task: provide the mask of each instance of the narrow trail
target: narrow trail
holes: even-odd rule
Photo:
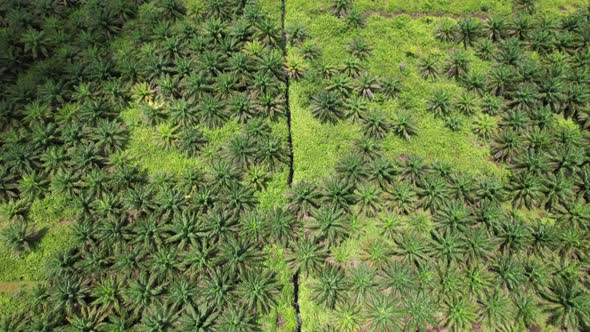
[[[285,107],[287,119],[288,133],[289,164],[288,186],[291,187],[293,182],[294,170],[294,160],[291,121],[291,115],[289,98],[290,80],[286,75],[285,82],[286,87],[285,92]],[[301,332],[302,322],[298,300],[299,300],[299,273],[297,272],[292,276],[293,290],[293,307],[295,311],[297,320],[297,332]],[[282,46],[283,58],[287,58],[287,43],[288,43],[285,25],[286,15],[286,0],[281,0],[281,18],[282,40]]]

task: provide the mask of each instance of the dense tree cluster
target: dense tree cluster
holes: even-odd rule
[[[177,330],[192,331],[247,331],[260,329],[260,318],[275,310],[283,283],[269,266],[266,246],[286,244],[297,235],[297,221],[282,209],[265,212],[258,209],[258,194],[276,172],[284,169],[288,158],[286,138],[272,133],[273,122],[284,117],[285,78],[279,24],[252,1],[205,1],[199,11],[189,12],[179,0],[136,1],[13,1],[4,1],[0,7],[2,88],[1,113],[0,197],[6,222],[1,229],[2,243],[19,255],[31,250],[42,235],[30,222],[27,214],[32,203],[49,195],[59,195],[72,202],[79,215],[72,227],[76,245],[60,253],[48,261],[48,284],[35,289],[25,313],[3,319],[1,328],[11,331],[47,331],[65,329],[78,331]],[[233,120],[240,124],[240,131],[215,153],[217,157],[204,169],[186,169],[181,178],[164,173],[150,177],[124,154],[130,131],[118,115],[126,108],[137,109],[140,125],[154,128],[157,142],[165,149],[177,150],[196,158],[209,142],[207,134]]]

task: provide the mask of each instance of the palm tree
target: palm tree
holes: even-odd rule
[[[231,138],[225,147],[225,151],[224,152],[228,159],[230,161],[237,167],[240,169],[244,169],[253,162],[255,151],[255,142],[249,137],[242,134]]]
[[[439,232],[438,231],[431,232],[432,242],[432,246],[430,254],[431,256],[441,262],[446,262],[447,267],[455,264],[463,258],[463,254],[465,249],[461,240],[455,233],[448,231]]]
[[[457,26],[457,30],[456,41],[463,43],[465,50],[468,46],[472,46],[473,42],[478,38],[481,32],[481,27],[479,21],[473,18],[465,18],[458,21]]]
[[[549,174],[543,181],[542,188],[545,199],[545,209],[551,211],[555,210],[559,205],[563,206],[573,199],[574,190],[573,192],[574,185],[573,180],[566,178],[564,172],[561,171],[556,174]]]
[[[334,327],[337,331],[350,332],[358,331],[361,327],[362,320],[362,314],[361,309],[358,305],[346,303],[338,306],[335,311]],[[331,329],[333,325],[329,325],[324,329]]]
[[[215,331],[217,319],[219,312],[212,307],[204,306],[199,306],[189,305],[185,307],[185,312],[181,316],[179,320],[179,328],[184,331],[201,332],[211,332]]]
[[[401,160],[400,168],[401,172],[401,177],[409,181],[413,184],[415,184],[423,180],[428,173],[429,169],[423,159],[415,155],[411,155],[406,158]]]
[[[268,214],[265,227],[267,231],[267,236],[274,242],[284,245],[289,244],[297,236],[300,226],[300,224],[298,220],[281,208],[276,208]]]
[[[346,118],[350,119],[354,122],[358,122],[365,117],[368,110],[368,105],[365,99],[357,96],[353,96],[348,98],[346,104],[346,113],[345,111]]]
[[[497,239],[490,236],[490,232],[482,226],[474,228],[469,228],[463,238],[465,249],[465,254],[469,263],[476,265],[481,262],[489,260],[497,248]]]
[[[312,98],[312,105],[311,109],[313,116],[322,122],[336,123],[342,116],[342,102],[340,98],[336,93],[327,91],[322,91],[317,95]]]
[[[513,177],[510,183],[510,189],[513,195],[512,202],[512,206],[515,208],[520,208],[524,205],[526,208],[531,209],[539,205],[542,194],[542,190],[537,177],[527,172],[520,172]]]
[[[248,310],[255,310],[256,314],[263,315],[269,312],[276,304],[276,296],[281,288],[274,274],[267,272],[252,270],[242,274],[242,280],[238,287],[237,291],[243,303]]]
[[[277,137],[271,136],[261,141],[258,146],[258,159],[262,162],[267,165],[270,170],[273,171],[277,169],[277,165],[286,162],[286,148],[283,139]]]
[[[8,227],[4,228],[0,234],[1,237],[5,246],[15,254],[25,253],[29,252],[42,235],[42,233],[36,230],[34,226],[30,227],[26,222],[22,221],[18,222],[11,222]]]
[[[348,46],[348,50],[349,52],[352,56],[362,60],[366,59],[370,54],[371,52],[371,48],[364,38],[353,38],[350,42]]]
[[[410,137],[416,135],[418,130],[413,116],[408,112],[401,112],[396,114],[392,120],[391,128],[394,133],[398,136],[406,140],[410,140]]]
[[[100,279],[97,285],[91,291],[93,299],[92,305],[99,309],[99,312],[106,314],[117,312],[121,312],[122,306],[124,300],[122,294],[123,283],[115,277],[111,276]]]
[[[489,61],[491,60],[493,56],[495,51],[494,44],[491,40],[487,39],[483,39],[479,41],[479,42],[476,46],[476,54],[483,60]]]
[[[452,54],[448,57],[446,67],[446,72],[449,77],[457,79],[462,78],[466,76],[470,69],[470,60],[466,52],[461,50],[456,50],[451,53]]]
[[[352,154],[344,158],[339,161],[335,169],[338,175],[349,183],[355,185],[360,183],[366,178],[367,174],[363,160],[356,154]]]
[[[467,75],[464,79],[463,83],[470,93],[475,92],[476,92],[478,96],[480,96],[484,95],[485,89],[485,76],[478,72],[471,72],[467,74]]]
[[[49,42],[46,36],[44,31],[38,31],[31,28],[22,34],[21,41],[24,46],[24,52],[29,55],[34,59],[45,57],[49,56],[50,47]]]
[[[192,128],[188,128],[181,131],[179,137],[179,148],[183,151],[190,157],[196,157],[198,154],[208,142],[208,139],[204,136],[202,132],[197,129]]]
[[[444,20],[441,24],[437,26],[435,36],[438,39],[444,42],[450,42],[455,40],[456,36],[455,24],[450,20]]]
[[[433,81],[437,78],[439,73],[438,70],[438,59],[431,55],[429,55],[424,58],[421,58],[418,64],[418,68],[420,72],[421,78]]]
[[[337,208],[346,210],[354,203],[353,190],[354,190],[353,186],[344,179],[334,177],[329,179],[325,181],[323,191],[323,201]]]
[[[474,221],[473,213],[469,207],[462,203],[457,201],[451,201],[446,204],[439,210],[435,216],[435,220],[440,224],[440,227],[446,231],[453,232],[465,232],[466,230]]]
[[[433,213],[439,210],[442,206],[448,202],[449,192],[448,184],[440,177],[432,175],[434,176],[428,176],[423,180],[419,182],[420,189],[418,192],[418,197],[421,199],[420,206],[425,209],[430,209]]]
[[[220,316],[219,321],[218,330],[230,332],[245,332],[256,331],[260,329],[256,320],[255,321],[256,316],[253,316],[242,307],[233,305],[224,311]]]
[[[326,207],[321,207],[313,211],[312,214],[313,220],[309,226],[310,229],[317,238],[324,240],[329,247],[337,245],[343,240],[348,237],[348,222],[344,220],[345,216],[344,211],[337,208],[328,206]]]
[[[381,84],[381,92],[384,97],[389,98],[393,98],[397,96],[402,90],[401,82],[399,79],[391,78],[383,78]]]
[[[496,130],[497,126],[496,119],[491,116],[486,114],[482,114],[476,118],[474,122],[473,132],[483,139],[488,140],[493,136]]]
[[[337,16],[341,18],[343,17],[351,10],[352,6],[352,1],[348,0],[333,0],[332,5],[332,10],[336,16]]]
[[[420,291],[416,293],[412,292],[409,296],[404,297],[403,304],[404,309],[407,315],[407,319],[405,329],[409,331],[423,331],[432,326],[437,326],[439,323],[436,315],[437,309],[431,298],[422,292]]]
[[[16,177],[6,167],[2,166],[0,169],[0,203],[8,202],[7,201],[18,197],[18,194],[16,182]]]
[[[366,98],[373,99],[375,93],[379,92],[381,88],[379,81],[376,76],[371,75],[366,72],[362,74],[357,78],[357,85],[355,89],[359,95]]]
[[[470,93],[462,93],[457,99],[455,104],[456,108],[464,114],[467,115],[473,115],[478,109],[478,101],[474,95]]]
[[[502,255],[497,257],[493,267],[494,272],[496,272],[497,276],[497,281],[498,285],[503,287],[507,290],[512,291],[519,289],[523,284],[526,280],[525,272],[523,266],[510,255]]]
[[[201,237],[196,244],[192,245],[188,251],[186,251],[181,260],[188,275],[199,275],[207,271],[209,271],[214,267],[218,251],[217,246],[213,246],[210,239]]]
[[[232,185],[240,180],[240,174],[238,169],[231,163],[225,160],[221,159],[220,160],[214,161],[211,166],[212,170],[209,176],[209,182],[213,188],[217,189],[230,188]]]
[[[377,110],[373,110],[368,112],[365,117],[361,119],[363,126],[364,132],[368,135],[372,137],[380,138],[384,138],[387,134],[391,126],[391,125],[384,112]]]
[[[399,310],[391,299],[383,294],[378,294],[367,303],[366,312],[366,317],[370,331],[388,331],[386,332],[398,331],[402,329]]]
[[[306,217],[313,209],[318,207],[318,205],[321,195],[316,186],[312,184],[305,181],[302,181],[292,186],[291,191],[287,193],[287,198],[288,202],[286,206],[288,210],[295,214],[300,218]]]
[[[359,186],[355,192],[355,199],[360,212],[366,216],[371,217],[375,216],[381,210],[383,206],[381,197],[382,191],[377,187],[373,185],[369,184],[364,184]]]
[[[587,292],[583,290],[577,282],[572,285],[561,280],[554,279],[547,291],[542,291],[541,296],[549,302],[548,309],[550,314],[549,321],[551,325],[567,330],[576,330],[588,325],[590,317],[588,315],[587,308],[590,303],[590,298]]]
[[[382,158],[375,158],[368,166],[367,172],[369,180],[373,182],[377,182],[382,189],[386,188],[393,180],[396,174],[396,170],[389,160]]]
[[[81,279],[72,277],[65,277],[57,281],[50,298],[54,302],[56,313],[63,309],[69,314],[73,313],[79,310],[79,309],[87,306],[87,301],[89,290],[86,282]]]
[[[520,15],[514,15],[510,29],[510,34],[515,37],[521,40],[525,40],[529,38],[528,37],[531,27],[532,23],[529,15],[518,14]]]
[[[251,271],[253,268],[258,266],[265,258],[264,254],[258,249],[255,243],[245,239],[238,239],[234,237],[229,237],[226,242],[221,245],[217,263],[224,268],[224,270],[236,275],[244,275],[247,271]]]
[[[529,294],[525,293],[526,294],[516,294],[513,301],[516,309],[515,312],[515,320],[518,325],[523,328],[528,328],[532,326],[537,323],[540,316],[541,316],[541,312],[538,306],[538,301],[534,295]]]
[[[477,315],[477,309],[475,305],[468,300],[462,297],[455,297],[445,301],[445,312],[446,316],[445,321],[445,327],[453,331],[459,331],[468,330],[476,323]]]
[[[311,289],[315,303],[322,305],[323,308],[333,309],[337,306],[335,305],[345,301],[345,292],[348,287],[344,272],[341,269],[334,266],[327,266],[322,269],[317,277],[317,280],[311,285]]]
[[[379,288],[384,291],[390,290],[393,295],[403,298],[415,287],[415,273],[411,266],[406,262],[403,263],[399,261],[390,261],[380,271],[378,280]]]
[[[498,237],[500,241],[500,246],[503,251],[509,251],[511,252],[519,250],[529,244],[531,239],[530,234],[530,229],[513,211],[510,216],[503,221],[498,232]]]
[[[345,19],[347,28],[356,28],[356,29],[364,27],[365,23],[365,19],[360,11],[353,9],[348,13],[348,14]]]
[[[127,140],[127,133],[120,123],[115,121],[103,120],[98,122],[91,136],[98,149],[107,155],[123,149]]]
[[[494,42],[498,42],[504,38],[506,34],[507,24],[504,17],[498,16],[493,16],[488,19],[484,22],[483,30],[484,36]]]
[[[287,265],[289,269],[295,273],[300,272],[307,276],[317,274],[323,267],[328,256],[328,251],[326,247],[320,244],[318,240],[314,238],[304,237],[294,243],[287,257]]]
[[[349,284],[351,295],[351,300],[355,303],[363,303],[369,296],[374,294],[375,288],[377,286],[376,277],[376,271],[371,267],[365,263],[362,263],[357,266],[347,270],[347,277]]]
[[[440,90],[435,90],[435,91],[430,99],[428,99],[428,103],[427,110],[433,112],[435,116],[444,116],[449,114],[451,110],[450,95],[446,90]]]
[[[41,198],[44,196],[46,188],[49,182],[43,175],[37,172],[33,172],[26,174],[24,174],[18,184],[18,187],[21,197],[28,200],[32,200],[36,198]]]
[[[142,328],[146,331],[154,332],[159,331],[172,331],[178,318],[178,313],[172,305],[157,304],[149,307],[142,317]]]
[[[495,289],[484,297],[481,304],[481,309],[478,321],[480,321],[483,326],[490,330],[499,331],[509,331],[511,322],[513,315],[512,304],[507,296],[499,289]]]
[[[224,110],[222,102],[215,97],[208,95],[206,95],[201,101],[198,107],[200,115],[200,120],[204,123],[210,128],[217,128],[222,126],[227,120],[228,116]]]
[[[406,234],[401,235],[395,239],[394,239],[397,247],[394,251],[394,254],[401,257],[405,262],[420,266],[426,262],[428,257],[427,252],[428,243],[426,239],[421,235],[415,232],[406,232]]]

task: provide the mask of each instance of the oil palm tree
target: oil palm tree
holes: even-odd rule
[[[427,176],[423,180],[419,182],[420,189],[418,192],[418,197],[421,199],[420,206],[425,209],[429,209],[433,212],[438,211],[442,206],[448,202],[449,195],[449,191],[448,184],[441,178],[437,176]]]
[[[347,287],[347,283],[344,272],[343,270],[334,266],[326,266],[318,274],[316,282],[310,287],[314,298],[314,302],[320,305],[325,309],[334,309],[336,305],[346,300],[345,293]]]
[[[313,220],[309,226],[314,235],[320,239],[325,241],[328,246],[334,246],[339,244],[343,240],[348,237],[348,223],[345,219],[345,212],[335,207],[320,207],[312,212]]]
[[[523,172],[516,174],[510,183],[510,190],[513,196],[512,201],[513,208],[520,208],[524,206],[529,209],[538,206],[541,200],[542,193],[542,189],[537,178],[529,173]]]
[[[189,305],[185,307],[186,309],[179,319],[179,328],[185,331],[202,332],[211,332],[215,331],[217,323],[217,318],[220,312],[209,306]]]
[[[373,99],[375,95],[381,88],[380,83],[376,76],[371,75],[366,72],[358,76],[355,89],[359,95],[366,98]]]
[[[478,321],[482,322],[482,325],[491,330],[500,331],[509,331],[510,326],[513,315],[512,303],[506,295],[499,289],[495,289],[495,290],[486,294],[481,303],[481,308]]]
[[[469,300],[462,297],[455,297],[445,301],[445,327],[452,331],[459,331],[468,330],[476,323],[477,315],[477,307],[471,302]]]
[[[364,132],[368,135],[372,137],[380,138],[384,138],[387,134],[391,126],[390,122],[386,116],[385,113],[378,110],[373,110],[364,115],[366,116],[360,120],[363,126]]]
[[[225,243],[220,246],[220,249],[217,263],[230,273],[238,275],[242,275],[256,267],[265,259],[264,254],[257,248],[255,243],[250,241],[247,239],[238,239],[234,237],[228,237]]]
[[[483,28],[483,32],[484,36],[494,42],[497,42],[501,40],[506,36],[508,25],[504,17],[498,16],[492,16],[484,22]]]
[[[438,60],[433,55],[429,55],[421,59],[418,63],[418,67],[421,77],[425,79],[433,81],[437,78],[439,74],[438,65]]]
[[[396,174],[396,170],[394,166],[391,162],[385,158],[375,158],[368,166],[367,171],[369,180],[378,184],[382,188],[386,188],[393,180]]]
[[[416,123],[413,116],[409,112],[405,111],[406,112],[401,112],[396,114],[392,120],[391,127],[392,131],[398,136],[406,140],[410,140],[411,137],[417,134],[418,129]]]
[[[432,96],[428,101],[427,110],[431,112],[436,116],[444,116],[449,114],[451,110],[451,106],[450,95],[446,90],[436,90]]]
[[[0,234],[5,247],[17,255],[29,252],[40,238],[42,233],[36,230],[35,227],[32,227],[25,222],[21,221],[22,222],[11,222]]]
[[[237,291],[245,306],[249,310],[255,310],[256,314],[264,315],[264,314],[269,312],[276,304],[276,296],[281,288],[273,273],[261,271],[252,270],[243,273],[242,280],[238,287]]]
[[[383,294],[378,294],[367,303],[365,316],[366,316],[368,327],[370,331],[398,331],[402,329],[399,309],[390,298],[387,297]]]
[[[320,193],[315,185],[305,181],[294,184],[291,190],[287,195],[287,209],[301,218],[309,215],[314,208],[317,208],[321,197]]]
[[[292,215],[281,208],[276,208],[269,212],[266,221],[265,229],[267,230],[267,236],[277,243],[284,245],[291,243],[295,239],[301,226],[298,220],[292,216]]]
[[[294,243],[287,257],[287,265],[291,271],[296,273],[300,272],[307,276],[317,274],[323,267],[328,256],[328,251],[326,247],[320,244],[318,240],[314,238],[304,237]]]
[[[466,76],[470,69],[470,60],[468,56],[464,51],[460,50],[456,50],[448,57],[445,69],[446,72],[449,77],[457,79],[462,78]]]
[[[354,190],[353,186],[344,179],[334,177],[329,179],[325,181],[323,190],[323,201],[337,208],[342,209],[348,209],[350,205],[354,204],[353,190]]]
[[[355,185],[360,183],[367,177],[367,172],[363,160],[357,154],[352,154],[344,158],[339,161],[335,169],[338,175],[349,183]]]
[[[360,212],[366,216],[371,217],[375,216],[382,209],[383,205],[381,197],[383,192],[377,187],[373,185],[369,184],[363,184],[358,187],[355,192],[356,200]]]
[[[457,30],[456,41],[462,43],[465,49],[468,46],[472,46],[473,42],[478,38],[481,33],[481,26],[478,20],[471,18],[465,18],[457,21]]]
[[[312,98],[312,105],[311,110],[313,115],[320,121],[324,123],[336,123],[342,116],[342,102],[340,98],[336,93],[327,91],[322,91],[317,95]]]

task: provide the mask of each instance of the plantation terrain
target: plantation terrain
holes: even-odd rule
[[[0,331],[424,331],[434,329],[458,331],[587,331],[590,323],[590,5],[584,0],[0,0]]]

